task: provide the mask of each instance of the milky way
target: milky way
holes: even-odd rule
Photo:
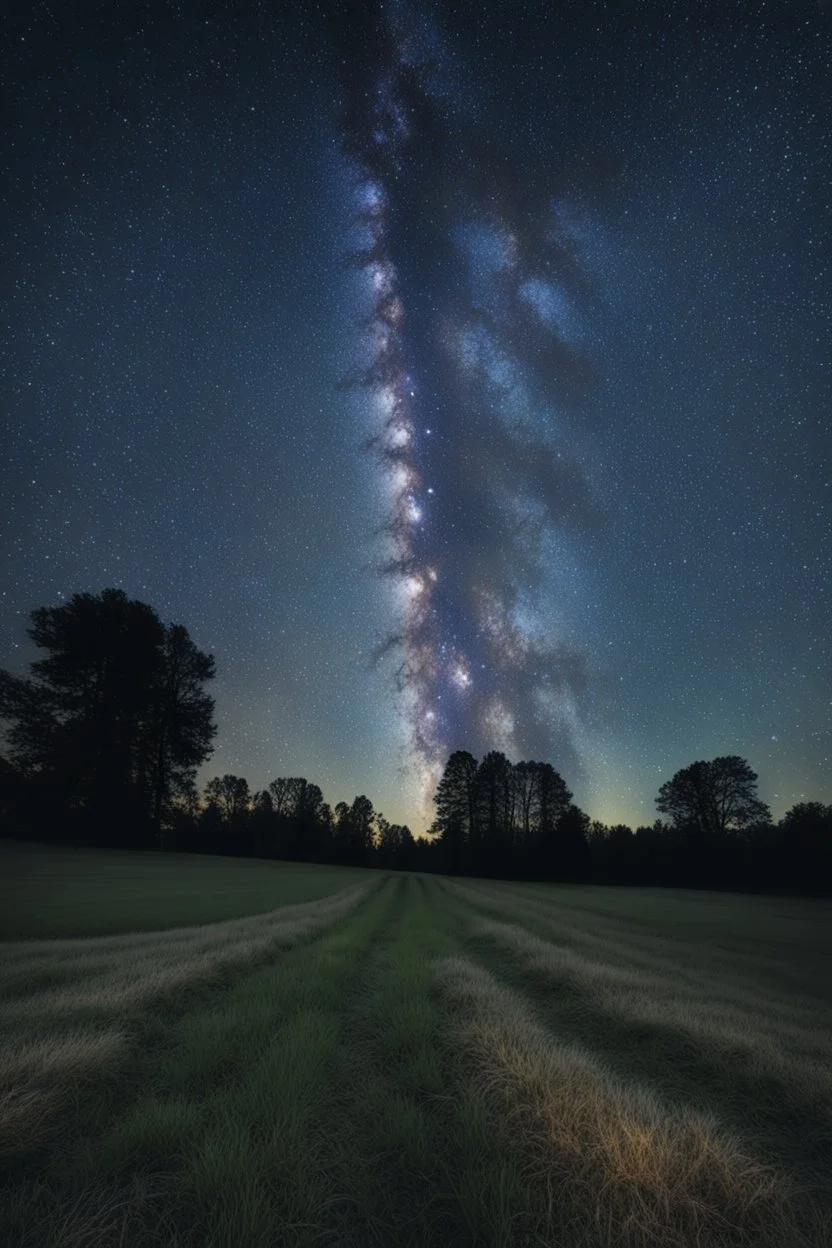
[[[649,824],[660,785],[692,760],[734,754],[747,758],[776,817],[800,800],[832,801],[830,711],[830,462],[832,255],[830,245],[832,9],[813,0],[761,4],[472,0],[307,5],[151,0],[139,6],[91,0],[83,5],[7,6],[0,13],[0,79],[8,137],[0,159],[0,414],[5,458],[0,539],[0,664],[21,673],[33,656],[24,631],[31,609],[116,585],[187,628],[217,659],[217,749],[205,774],[244,774],[254,790],[280,775],[306,775],[333,803],[365,792],[388,817],[422,831],[430,820],[430,781],[452,748],[551,761],[592,818]]]
[[[569,412],[592,378],[575,330],[588,286],[555,182],[529,176],[479,125],[470,98],[463,108],[444,76],[441,39],[423,17],[400,5],[392,19],[373,15],[362,35],[365,57],[354,61],[344,114],[344,145],[358,176],[356,213],[366,242],[350,259],[365,273],[373,308],[364,332],[370,362],[354,379],[374,406],[378,429],[371,441],[390,500],[382,572],[392,583],[402,630],[379,645],[379,656],[391,659],[414,762],[428,789],[450,749],[461,748],[552,760],[573,775],[579,770],[580,703],[585,684],[584,657],[558,629],[551,603],[557,578],[543,561],[548,537],[559,530],[590,531],[602,521],[590,482],[569,453]]]

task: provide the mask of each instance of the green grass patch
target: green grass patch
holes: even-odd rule
[[[390,1245],[499,1245],[525,1242],[517,1236],[533,1196],[524,1179],[522,1154],[467,1077],[465,1063],[449,1038],[447,1014],[436,987],[435,962],[458,949],[467,922],[463,906],[450,902],[434,879],[410,878],[397,919],[369,960],[363,987],[353,1002],[338,1059],[338,1078],[331,1095],[331,1146],[341,1199],[334,1205],[327,1224],[334,1243]]]
[[[0,841],[0,940],[97,936],[171,928],[233,919],[327,896],[365,878],[377,878],[378,872],[356,868],[199,855],[47,847]]]

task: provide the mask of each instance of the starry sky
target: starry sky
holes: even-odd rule
[[[113,585],[149,603],[217,655],[217,749],[204,775],[232,770],[259,788],[278,775],[305,774],[334,802],[364,792],[391,818],[424,828],[434,782],[452,748],[552,761],[589,814],[609,822],[652,823],[659,784],[696,759],[738,753],[750,761],[776,817],[799,799],[832,800],[832,672],[830,666],[832,328],[830,104],[832,8],[819,0],[580,3],[399,0],[361,5],[70,0],[5,6],[0,33],[5,134],[0,150],[2,496],[0,662],[21,673],[34,655],[24,632],[31,609]]]

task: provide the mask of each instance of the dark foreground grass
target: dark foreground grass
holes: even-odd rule
[[[281,906],[315,900],[376,874],[359,868],[185,854],[47,847],[0,840],[0,939],[63,938],[93,936],[162,929],[227,920],[269,911]]]
[[[825,1248],[831,1217],[832,1106],[827,1005],[820,990],[780,986],[790,950],[771,950],[764,936],[766,901],[756,898],[759,939],[744,935],[733,908],[708,907],[708,940],[696,937],[695,900],[679,925],[656,889],[644,895],[649,922],[622,916],[614,891],[448,883],[431,877],[376,874],[357,902],[331,907],[293,942],[260,947],[190,995],[140,996],[124,1023],[117,1066],[88,1062],[50,1142],[9,1170],[0,1198],[0,1242],[12,1248],[265,1248],[553,1245],[559,1248]],[[234,927],[189,937],[201,943],[238,939]],[[815,925],[818,950],[828,941],[811,902],[802,922]],[[24,1053],[36,1076],[46,1057]],[[799,903],[789,903],[787,923],[799,923]],[[182,939],[173,932],[169,957],[175,962]],[[771,902],[772,931],[784,917]]]

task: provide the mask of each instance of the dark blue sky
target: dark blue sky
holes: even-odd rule
[[[609,821],[651,822],[658,785],[691,760],[738,752],[749,760],[776,815],[803,797],[832,801],[830,639],[830,241],[832,21],[829,5],[797,3],[492,4],[341,6],[174,3],[21,5],[1,20],[6,137],[2,149],[2,416],[4,427],[1,660],[19,671],[31,657],[24,631],[31,608],[116,584],[188,629],[218,657],[216,754],[205,774],[233,770],[259,788],[277,775],[306,774],[334,801],[365,791],[387,815],[421,827],[420,805],[449,748],[496,749],[554,762],[589,813]]]

